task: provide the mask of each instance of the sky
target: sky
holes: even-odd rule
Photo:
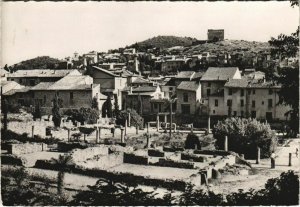
[[[291,8],[289,1],[283,2],[273,1],[269,2],[59,2],[2,2],[2,44],[1,65],[11,65],[24,60],[44,55],[60,59],[73,55],[75,51],[81,54],[95,50],[101,52],[122,47],[160,35],[188,36],[203,40],[207,38],[207,29],[225,29],[225,39],[257,41],[267,41],[272,37],[277,37],[280,33],[289,34],[294,33],[299,23],[299,7]]]

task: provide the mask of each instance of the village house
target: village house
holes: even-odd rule
[[[170,72],[176,72],[182,68],[186,63],[186,60],[182,59],[171,59],[169,60],[164,60],[166,61],[162,62],[161,67],[161,72],[167,73]]]
[[[81,75],[81,73],[77,70],[61,70],[41,69],[34,69],[30,70],[19,70],[13,73],[9,73],[7,76],[7,80],[10,81],[14,81],[22,85],[27,86],[34,86],[41,82],[54,82],[59,80],[67,75]]]
[[[118,99],[118,103],[122,103],[122,99],[121,92],[126,85],[127,87],[127,77],[123,77],[122,73],[119,73],[119,75],[116,74],[111,71],[106,70],[95,66],[94,65],[91,69],[91,75],[93,79],[94,84],[100,84],[101,86],[101,93],[108,96],[109,95],[112,97],[117,97]]]
[[[159,107],[159,106],[155,104],[158,102],[154,101],[153,103],[153,100],[161,100],[165,97],[159,86],[143,86],[135,88],[131,87],[126,87],[122,92],[122,98],[123,102],[122,105],[122,109],[130,108],[134,109],[139,113],[143,115],[148,115],[154,113]]]
[[[177,98],[177,109],[176,113],[183,114],[196,114],[199,107],[199,103],[201,98],[201,86],[199,82],[193,81],[182,81],[178,86],[176,90]]]
[[[250,70],[246,70],[245,75],[240,78],[232,79],[232,78],[227,80],[223,88],[213,92],[208,98],[208,111],[209,115],[214,116],[230,116],[249,117],[266,120],[287,120],[286,112],[290,110],[289,106],[278,104],[279,100],[278,93],[281,86],[276,84],[272,82],[266,82],[264,73],[259,71]]]
[[[37,85],[32,87],[26,87],[19,89],[15,90],[11,90],[2,95],[8,99],[9,103],[19,104],[22,106],[37,106],[38,103],[41,108],[43,114],[51,114],[51,110],[53,106],[52,102],[56,94],[62,102],[61,110],[65,111],[68,109],[78,109],[82,107],[89,108],[91,107],[92,99],[95,97],[98,101],[98,106],[100,110],[106,98],[100,91],[100,84],[94,84],[92,78],[88,76],[78,75],[68,75],[58,81],[54,82],[41,82]]]

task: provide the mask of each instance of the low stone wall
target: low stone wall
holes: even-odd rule
[[[134,164],[144,165],[148,165],[148,157],[146,156],[142,156],[129,153],[124,153],[124,158],[123,162],[125,163]]]
[[[181,153],[181,159],[184,160],[189,160],[195,162],[207,162],[208,158],[207,160],[207,157],[197,155],[193,154],[185,153]]]
[[[165,155],[165,153],[159,150],[155,149],[149,149],[148,152],[148,156],[159,157],[164,157]]]
[[[231,155],[231,152],[230,151],[218,150],[194,150],[194,154],[203,154],[207,155],[220,156],[224,156]]]
[[[76,163],[78,166],[82,166],[82,167],[99,169],[104,170],[124,163],[123,162],[124,157],[122,152],[116,152],[111,154],[105,155],[98,155],[84,162]]]
[[[21,144],[12,144],[8,145],[8,153],[10,154],[17,155],[33,153],[38,152],[45,151],[49,148],[47,148],[47,144],[41,143],[23,143]]]
[[[87,161],[85,160],[91,159],[97,155],[108,155],[109,151],[109,150],[108,146],[104,145],[100,145],[96,147],[91,147],[84,149],[75,149],[70,152],[70,156],[71,155],[73,160],[75,163],[80,162]]]
[[[186,161],[177,161],[161,158],[157,164],[154,165],[165,167],[184,168],[187,169],[194,169],[194,163]]]

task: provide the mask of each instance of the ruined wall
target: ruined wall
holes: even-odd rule
[[[13,144],[9,145],[8,149],[8,153],[11,154],[16,155],[27,154],[32,153],[39,152],[47,150],[47,144],[41,143],[26,143],[24,144]]]

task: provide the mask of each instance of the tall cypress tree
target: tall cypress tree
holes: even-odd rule
[[[60,106],[60,104],[61,106],[60,101],[57,94],[55,94],[55,96],[53,100],[53,104],[52,113],[53,117],[52,120],[54,124],[55,127],[60,127],[61,121]]]

